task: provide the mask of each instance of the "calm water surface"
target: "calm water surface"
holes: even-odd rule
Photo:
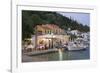
[[[25,62],[34,62],[47,61],[53,61],[66,60],[79,60],[90,59],[90,55],[89,48],[86,48],[86,50],[75,51],[71,51],[57,52],[51,53],[39,55],[33,56],[25,56],[24,54],[22,61]]]

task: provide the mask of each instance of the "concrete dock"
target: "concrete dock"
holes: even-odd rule
[[[35,51],[24,53],[26,55],[32,56],[33,55],[37,55],[49,53],[58,51],[58,49],[54,48],[56,49],[51,49],[45,50]]]

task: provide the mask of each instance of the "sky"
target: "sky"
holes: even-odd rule
[[[66,17],[70,17],[69,18],[71,17],[71,19],[78,21],[78,22],[83,24],[84,25],[88,25],[89,27],[90,23],[90,14],[88,13],[82,13],[70,12],[58,12],[61,14]]]

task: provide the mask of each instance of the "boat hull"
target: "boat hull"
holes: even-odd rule
[[[78,47],[68,46],[68,49],[69,51],[74,50],[83,50],[87,47]]]

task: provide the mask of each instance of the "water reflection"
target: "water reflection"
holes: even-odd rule
[[[37,55],[33,56],[29,56],[23,55],[22,61],[25,62],[33,62],[46,61],[55,61],[68,60],[75,60],[88,59],[90,58],[90,55],[89,48],[85,49],[87,50],[75,51],[64,51],[58,50],[58,52],[56,52],[45,54]]]
[[[59,56],[59,60],[63,60],[63,53],[61,49],[58,50]]]

